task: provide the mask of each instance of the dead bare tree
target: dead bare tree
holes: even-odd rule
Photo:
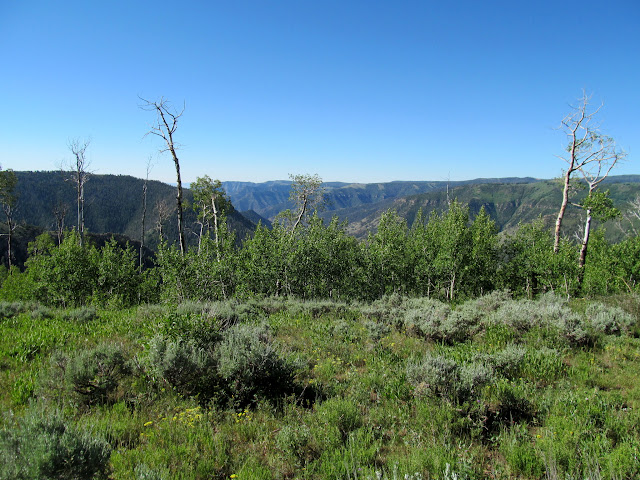
[[[178,221],[178,230],[180,249],[183,256],[186,252],[186,242],[184,230],[183,207],[183,194],[179,160],[176,151],[178,147],[174,140],[174,134],[177,128],[178,122],[184,111],[185,107],[179,112],[172,107],[169,101],[161,97],[156,101],[152,101],[139,97],[143,104],[139,107],[144,110],[151,111],[156,113],[156,119],[147,134],[152,134],[162,138],[167,148],[162,148],[159,152],[164,152],[169,151],[175,164],[177,184],[177,192],[176,197]]]
[[[69,206],[65,203],[60,200],[52,207],[52,212],[56,220],[56,230],[58,242],[59,246],[62,242],[64,234],[64,224],[66,216],[68,212]]]
[[[171,212],[171,209],[167,203],[163,198],[162,200],[157,200],[155,206],[157,214],[156,228],[159,232],[160,242],[166,240],[164,233],[164,226]]]
[[[568,164],[563,176],[563,190],[561,206],[556,221],[554,233],[554,252],[558,253],[561,234],[561,228],[566,209],[569,203],[572,176],[576,172],[588,167],[588,165],[597,162],[606,156],[605,145],[601,143],[602,136],[598,132],[599,126],[593,122],[595,117],[602,107],[601,105],[593,111],[589,112],[590,97],[583,90],[583,95],[578,104],[571,107],[572,111],[563,118],[560,128],[565,132],[568,142],[566,149],[566,154],[557,156]]]
[[[75,184],[77,200],[77,226],[80,245],[83,245],[84,229],[84,203],[85,199],[84,190],[85,184],[88,180],[89,176],[88,170],[90,163],[86,156],[86,152],[91,140],[85,140],[73,139],[68,142],[68,147],[74,157],[71,163],[71,181]]]
[[[13,233],[16,228],[16,223],[14,217],[15,208],[17,203],[17,197],[15,190],[17,182],[17,178],[13,170],[1,170],[0,166],[0,202],[6,217],[7,235],[7,257],[8,269],[11,270],[13,253],[12,252],[12,243]]]
[[[578,283],[582,283],[583,271],[586,260],[591,224],[594,216],[600,220],[605,221],[619,215],[619,211],[613,207],[613,203],[608,196],[608,192],[600,192],[596,191],[598,187],[607,177],[615,165],[626,157],[626,153],[619,149],[612,137],[600,133],[600,125],[595,121],[595,117],[601,109],[601,105],[593,111],[589,111],[590,98],[583,90],[583,95],[578,104],[572,107],[572,112],[562,120],[562,128],[568,139],[566,154],[558,157],[568,164],[563,176],[563,191],[561,207],[556,222],[554,234],[554,252],[558,253],[559,247],[562,222],[568,205],[572,186],[571,182],[573,173],[579,172],[588,189],[586,198],[581,203],[571,203],[586,210],[586,216],[579,260],[579,274]]]
[[[143,184],[142,195],[142,208],[141,231],[141,236],[139,258],[139,271],[143,270],[142,269],[143,261],[143,253],[146,231],[145,227],[147,204],[147,192],[149,176],[151,170],[153,166],[151,156],[148,157],[146,168],[146,176]]]

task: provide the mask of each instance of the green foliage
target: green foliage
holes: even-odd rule
[[[602,191],[596,190],[590,192],[586,198],[582,200],[581,205],[584,209],[589,211],[593,217],[602,222],[620,217],[621,213],[614,205],[613,201],[610,197],[610,190]]]
[[[94,301],[101,305],[109,304],[127,306],[133,305],[138,302],[139,288],[141,280],[137,264],[138,258],[137,254],[129,244],[123,251],[117,244],[115,239],[111,239],[100,251],[97,260],[97,283],[94,288]]]
[[[124,249],[120,248],[114,239],[106,243],[102,249],[98,250],[94,246],[80,245],[77,233],[73,231],[67,234],[60,246],[55,246],[49,234],[40,235],[30,246],[33,255],[26,261],[27,271],[16,280],[21,289],[33,299],[50,306],[73,307],[94,303],[98,305],[129,306],[139,302],[152,300],[155,295],[149,288],[153,281],[153,273],[140,273],[137,266],[137,255],[130,246]],[[16,290],[16,286],[11,284],[7,287],[3,286],[3,292],[7,291],[6,297]]]
[[[167,301],[179,303],[187,300],[206,301],[227,299],[233,297],[236,288],[235,271],[236,254],[233,235],[229,232],[224,222],[219,225],[218,232],[219,238],[217,243],[206,236],[201,240],[200,250],[192,249],[183,254],[174,246],[161,245],[158,254],[158,266],[162,282],[162,298]]]
[[[345,443],[350,433],[359,428],[362,424],[362,416],[358,406],[346,399],[336,398],[332,398],[322,403],[316,407],[316,414],[318,421],[330,432],[333,428],[338,432],[340,441]]]
[[[524,296],[531,298],[541,293],[548,292],[560,292],[568,296],[575,293],[577,286],[577,260],[578,252],[577,247],[565,240],[561,241],[559,251],[554,254],[553,249],[553,238],[540,219],[532,224],[520,225],[516,233],[507,237],[502,248],[504,259],[499,274],[500,286],[513,292],[517,296]]]
[[[6,480],[57,479],[75,479],[79,480],[106,479],[109,471],[110,447],[103,439],[88,432],[83,432],[64,420],[60,413],[42,411],[31,407],[23,417],[15,420],[15,424],[3,428],[0,432],[0,479]]]
[[[411,257],[407,240],[408,230],[405,220],[399,217],[395,211],[389,210],[381,217],[375,236],[370,234],[364,252],[367,276],[365,283],[367,290],[367,299],[379,298],[385,295],[397,294],[402,295],[407,294],[411,287],[409,282],[410,266]]]
[[[271,478],[400,478],[406,474],[414,478],[537,478],[555,470],[562,477],[581,478],[598,473],[605,478],[636,478],[640,470],[637,404],[640,398],[639,342],[629,324],[640,310],[633,296],[579,301],[547,293],[535,300],[513,300],[507,292],[494,293],[453,306],[432,299],[390,295],[369,305],[279,298],[139,307],[125,310],[100,310],[92,321],[70,321],[67,311],[49,309],[52,316],[32,317],[38,306],[24,303],[0,322],[0,398],[4,411],[28,412],[30,401],[41,407],[57,405],[73,418],[72,430],[108,440],[111,450],[108,475],[114,478],[227,478],[244,475]],[[420,334],[409,313],[441,311],[443,323],[464,311],[464,343]],[[578,344],[567,339],[565,327],[573,318],[581,328],[592,329],[596,343]],[[122,365],[117,353],[104,363],[97,351],[110,346],[121,352],[126,371],[94,370],[95,364]],[[109,388],[106,398],[95,390],[74,391],[74,386],[85,385],[83,378]],[[14,439],[17,423],[6,414],[0,428]],[[439,325],[439,332],[457,331]],[[270,326],[255,325],[257,317]],[[21,478],[47,478],[31,474]]]

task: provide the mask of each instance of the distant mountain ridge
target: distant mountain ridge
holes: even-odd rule
[[[328,202],[321,216],[329,220],[333,215],[348,222],[348,232],[361,239],[370,231],[375,231],[382,213],[390,208],[395,210],[411,224],[420,208],[426,216],[432,211],[443,211],[453,198],[469,205],[472,216],[483,206],[502,231],[517,227],[519,222],[529,222],[541,216],[548,221],[556,215],[560,200],[560,185],[558,181],[526,178],[489,178],[461,181],[399,181],[364,184],[340,182],[329,182],[324,185]],[[109,233],[123,234],[135,240],[140,240],[142,209],[142,188],[144,180],[124,175],[91,175],[86,185],[86,229],[96,234]],[[16,172],[18,180],[17,191],[19,198],[16,220],[51,231],[56,227],[52,207],[60,201],[68,206],[66,225],[70,228],[76,224],[75,191],[72,183],[65,180],[61,172]],[[253,231],[259,221],[268,226],[280,211],[292,207],[288,200],[291,181],[280,180],[260,183],[244,182],[222,182],[236,210],[230,217],[230,222],[241,238]],[[151,246],[157,245],[158,235],[154,229],[158,221],[157,204],[163,202],[175,213],[175,187],[165,183],[149,180],[148,185],[146,243]],[[609,189],[616,205],[623,210],[640,192],[640,175],[611,176],[604,187]],[[193,209],[186,208],[188,237],[195,242],[197,228]],[[567,232],[578,227],[580,210],[572,208],[567,223]],[[177,231],[175,214],[170,213],[164,230],[173,234]],[[190,190],[185,189],[185,198],[189,203],[192,198]]]
[[[358,183],[332,182],[324,183],[327,203],[325,210],[331,211],[369,205],[386,200],[462,186],[464,185],[485,184],[534,183],[542,180],[529,177],[522,178],[511,177],[507,178],[485,178],[461,181],[396,181],[380,183]],[[245,182],[222,182],[235,207],[242,211],[247,210],[253,210],[260,215],[271,220],[280,212],[292,206],[288,199],[291,182],[282,180],[259,183]]]

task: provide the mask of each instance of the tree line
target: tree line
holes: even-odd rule
[[[589,111],[589,97],[585,94],[561,124],[569,142],[565,152],[560,158],[568,164],[563,177],[563,195],[554,231],[549,233],[540,221],[520,226],[513,235],[499,236],[495,223],[483,209],[471,220],[468,207],[453,199],[445,212],[433,212],[427,217],[419,213],[411,227],[391,209],[382,216],[376,233],[361,242],[348,235],[346,222],[324,221],[318,215],[324,200],[322,181],[317,175],[292,175],[290,199],[295,208],[280,213],[270,229],[259,224],[253,236],[238,242],[226,219],[233,207],[220,182],[205,176],[192,183],[193,201],[191,206],[197,218],[197,246],[189,248],[185,238],[184,200],[174,134],[185,108],[178,112],[163,98],[155,102],[144,100],[141,108],[156,113],[156,121],[148,132],[161,138],[175,165],[177,178],[176,210],[179,245],[169,245],[160,219],[159,244],[155,268],[142,269],[142,255],[111,242],[99,249],[84,242],[84,184],[87,178],[85,154],[89,142],[70,142],[70,148],[75,160],[72,179],[77,189],[77,230],[65,233],[58,222],[57,246],[49,234],[42,235],[32,244],[24,273],[11,268],[11,237],[16,225],[13,219],[16,180],[14,172],[0,170],[0,199],[5,213],[8,242],[8,269],[0,293],[5,299],[35,300],[60,306],[111,302],[125,305],[154,301],[215,300],[253,296],[293,296],[305,299],[323,298],[370,301],[392,294],[431,297],[453,302],[482,295],[497,289],[507,289],[518,295],[530,297],[551,290],[568,296],[632,291],[637,288],[640,262],[638,237],[630,237],[617,244],[608,244],[601,229],[592,234],[592,218],[605,221],[620,215],[607,193],[597,188],[626,154],[591,122],[600,109]],[[569,204],[585,211],[584,235],[577,243],[561,236],[561,226]],[[588,191],[577,204],[571,201],[580,186]],[[143,189],[143,209],[146,213],[146,180]],[[141,252],[145,234],[145,219],[143,214]]]
[[[631,236],[616,244],[608,243],[601,228],[592,233],[589,258],[583,268],[579,263],[581,245],[566,238],[561,239],[556,253],[552,232],[539,221],[523,225],[513,234],[499,235],[493,221],[483,210],[471,220],[468,207],[454,200],[446,211],[417,219],[411,227],[393,211],[384,213],[377,231],[365,241],[358,241],[346,232],[347,224],[336,219],[326,223],[313,211],[302,216],[299,223],[296,213],[287,212],[278,218],[271,229],[260,225],[253,236],[238,245],[224,218],[218,223],[217,234],[205,228],[198,247],[189,248],[184,255],[177,246],[163,243],[157,252],[156,266],[140,270],[137,253],[131,246],[124,248],[112,240],[99,249],[89,243],[80,244],[77,232],[69,230],[61,244],[57,245],[52,234],[44,233],[32,244],[24,273],[14,268],[3,280],[0,295],[5,300],[25,300],[66,307],[90,304],[124,306],[164,300],[179,303],[187,300],[208,301],[276,296],[290,296],[305,299],[332,299],[346,301],[371,301],[390,295],[429,297],[450,302],[458,302],[497,290],[510,290],[515,296],[531,298],[541,293],[552,291],[564,295],[604,295],[621,292],[637,291],[640,278],[640,236]]]

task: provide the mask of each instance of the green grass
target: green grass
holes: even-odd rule
[[[224,306],[183,308],[179,313],[171,306],[148,306],[125,310],[98,310],[94,316],[59,310],[34,314],[35,305],[0,319],[0,437],[12,427],[14,420],[37,405],[42,411],[61,412],[75,430],[107,441],[111,449],[109,473],[111,479],[254,479],[258,478],[445,479],[635,478],[640,474],[640,340],[634,336],[638,326],[616,335],[598,335],[595,342],[573,344],[554,315],[535,314],[550,311],[547,303],[532,302],[521,311],[505,300],[456,343],[431,340],[396,320],[404,304],[415,310],[420,302],[402,300],[392,319],[374,311],[377,306],[317,303],[252,301],[251,305],[227,307],[248,312],[232,321],[254,323],[268,329],[270,346],[293,374],[293,387],[280,399],[261,393],[241,407],[216,395],[206,399],[182,395],[157,375],[149,362],[148,348],[154,335],[165,334],[180,338],[206,338],[204,328],[226,311]],[[101,345],[117,345],[127,361],[108,397],[97,403],[83,402],[66,372],[68,362]],[[409,376],[408,365],[422,358],[447,358],[466,384],[447,396]],[[615,303],[637,316],[637,300],[620,298]],[[566,305],[585,322],[586,302]],[[223,385],[233,385],[233,379],[221,379],[223,395],[234,394]],[[515,311],[532,318],[511,322]]]

